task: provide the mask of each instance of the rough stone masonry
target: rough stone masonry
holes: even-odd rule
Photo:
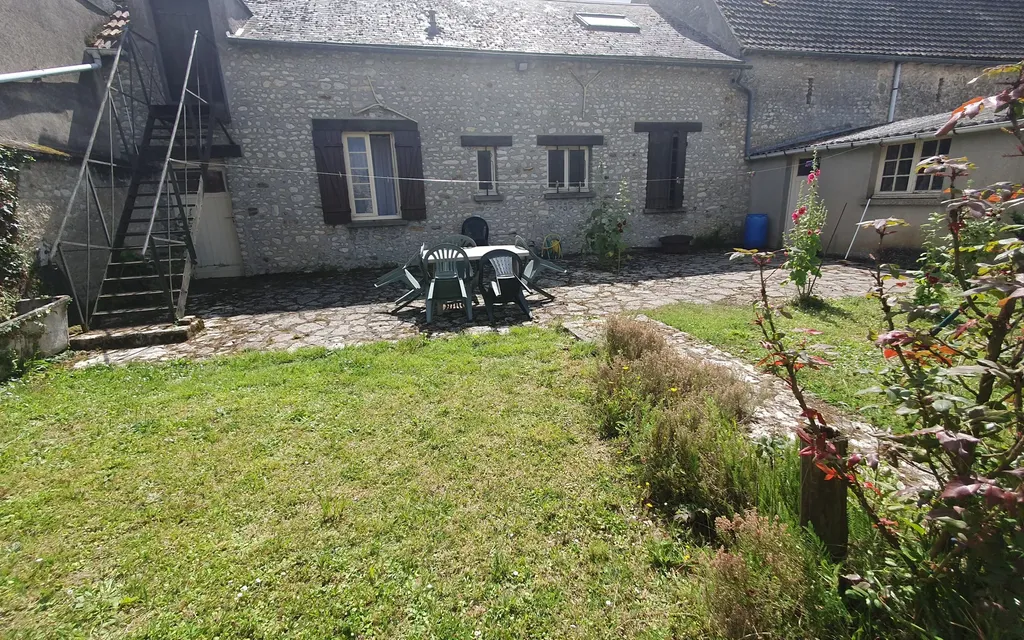
[[[232,115],[231,134],[243,147],[244,158],[227,161],[227,174],[246,275],[403,263],[420,245],[459,231],[463,219],[477,213],[490,223],[491,243],[511,243],[516,233],[534,241],[558,233],[569,251],[581,249],[583,224],[601,199],[545,200],[546,149],[537,145],[537,134],[603,134],[605,145],[592,147],[591,180],[599,195],[614,193],[620,179],[628,180],[635,212],[626,237],[632,246],[655,246],[659,236],[682,233],[700,236],[718,230],[735,237],[746,212],[749,187],[743,156],[745,97],[731,85],[736,70],[644,62],[576,61],[564,58],[530,59],[525,71],[513,55],[392,53],[374,54],[333,48],[230,43],[221,52]],[[395,226],[328,225],[323,221],[311,133],[313,118],[352,119],[359,110],[377,103],[374,91],[385,106],[417,122],[421,138],[428,219]],[[643,214],[648,142],[646,133],[633,133],[636,121],[702,122],[703,131],[688,134],[683,213]],[[514,146],[498,148],[496,167],[502,202],[476,202],[476,149],[461,147],[460,136],[474,134],[512,135]],[[373,108],[368,117],[395,117],[387,109]],[[588,85],[585,104],[582,87],[573,74]]]

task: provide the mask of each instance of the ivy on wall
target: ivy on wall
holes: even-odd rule
[[[0,145],[0,321],[12,314],[14,305],[27,281],[29,262],[19,243],[19,223],[17,215],[18,181],[18,174],[25,163],[31,161],[32,157],[23,151]]]

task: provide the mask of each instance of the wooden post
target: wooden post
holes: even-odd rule
[[[847,553],[849,528],[847,514],[847,486],[845,480],[841,478],[825,479],[825,473],[816,466],[813,457],[801,457],[800,510],[800,524],[804,527],[810,525],[817,536],[826,546],[832,560],[837,562],[845,558]],[[830,441],[835,445],[840,457],[844,458],[847,451],[847,443],[845,439],[836,438]]]

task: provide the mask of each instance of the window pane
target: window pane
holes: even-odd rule
[[[364,169],[368,168],[368,164],[367,155],[364,153],[350,152],[349,156],[350,158],[350,164],[353,169]]]
[[[930,141],[925,141],[922,145],[922,159],[930,157],[937,155],[938,141],[932,140]]]
[[[907,175],[911,174],[912,170],[912,159],[899,160],[896,174],[901,175]]]
[[[915,190],[918,191],[928,190],[931,182],[931,175],[918,174],[916,178],[915,186]]]
[[[478,178],[479,182],[478,187],[481,191],[489,192],[494,190],[492,166],[492,150],[478,150],[477,154],[478,172]]]
[[[939,144],[939,154],[944,155],[948,155],[950,152],[951,142],[951,138],[947,138],[940,141]]]
[[[548,151],[548,188],[559,188],[565,186],[565,151],[552,149]]]
[[[915,147],[915,143],[906,143],[901,146],[900,155],[901,158],[913,158],[914,154]]]
[[[394,170],[394,159],[391,135],[385,134],[370,135],[374,174],[373,178],[376,194],[377,216],[395,216],[399,215],[396,189],[397,185]]]
[[[938,191],[942,191],[944,188],[944,178],[941,176],[932,176],[931,190]]]
[[[355,199],[371,199],[371,188],[369,183],[352,184],[353,195]]]
[[[350,153],[366,153],[366,142],[364,138],[360,137],[349,137],[347,139]]]
[[[355,202],[355,214],[372,214],[373,212],[372,201],[368,199],[364,200],[356,199]]]
[[[886,160],[896,160],[899,156],[899,147],[894,145],[886,147]]]
[[[895,175],[896,171],[897,163],[895,160],[885,162],[883,170],[883,175],[891,176]]]
[[[881,182],[880,190],[884,192],[889,192],[893,190],[893,186],[894,180],[892,177],[884,177]]]
[[[569,186],[573,188],[582,188],[586,186],[586,150],[571,150],[568,152],[569,156]]]
[[[909,180],[910,178],[908,174],[907,176],[900,176],[895,178],[893,190],[898,191],[906,191],[909,185]]]

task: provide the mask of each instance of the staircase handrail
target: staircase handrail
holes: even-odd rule
[[[191,94],[202,104],[209,104],[206,100],[196,93],[189,90],[189,81],[191,77],[197,47],[201,33],[196,29],[193,39],[185,72],[183,85],[174,122],[169,137],[168,146],[156,192],[153,206],[142,246],[142,256],[145,257],[151,246],[150,240],[164,190],[180,123],[184,112],[187,96]],[[192,261],[198,260],[192,247],[187,246]],[[200,191],[204,179],[201,171],[199,177]],[[187,138],[184,145],[187,153]],[[197,89],[201,89],[197,81]],[[203,109],[200,105],[200,115]]]
[[[77,200],[77,195],[85,176],[99,130],[106,114],[106,108],[110,100],[111,90],[124,46],[129,37],[129,25],[119,42],[105,86],[104,93],[97,110],[97,114],[75,184],[59,227],[47,256],[47,261],[52,262],[56,253],[59,249],[65,228]]]

